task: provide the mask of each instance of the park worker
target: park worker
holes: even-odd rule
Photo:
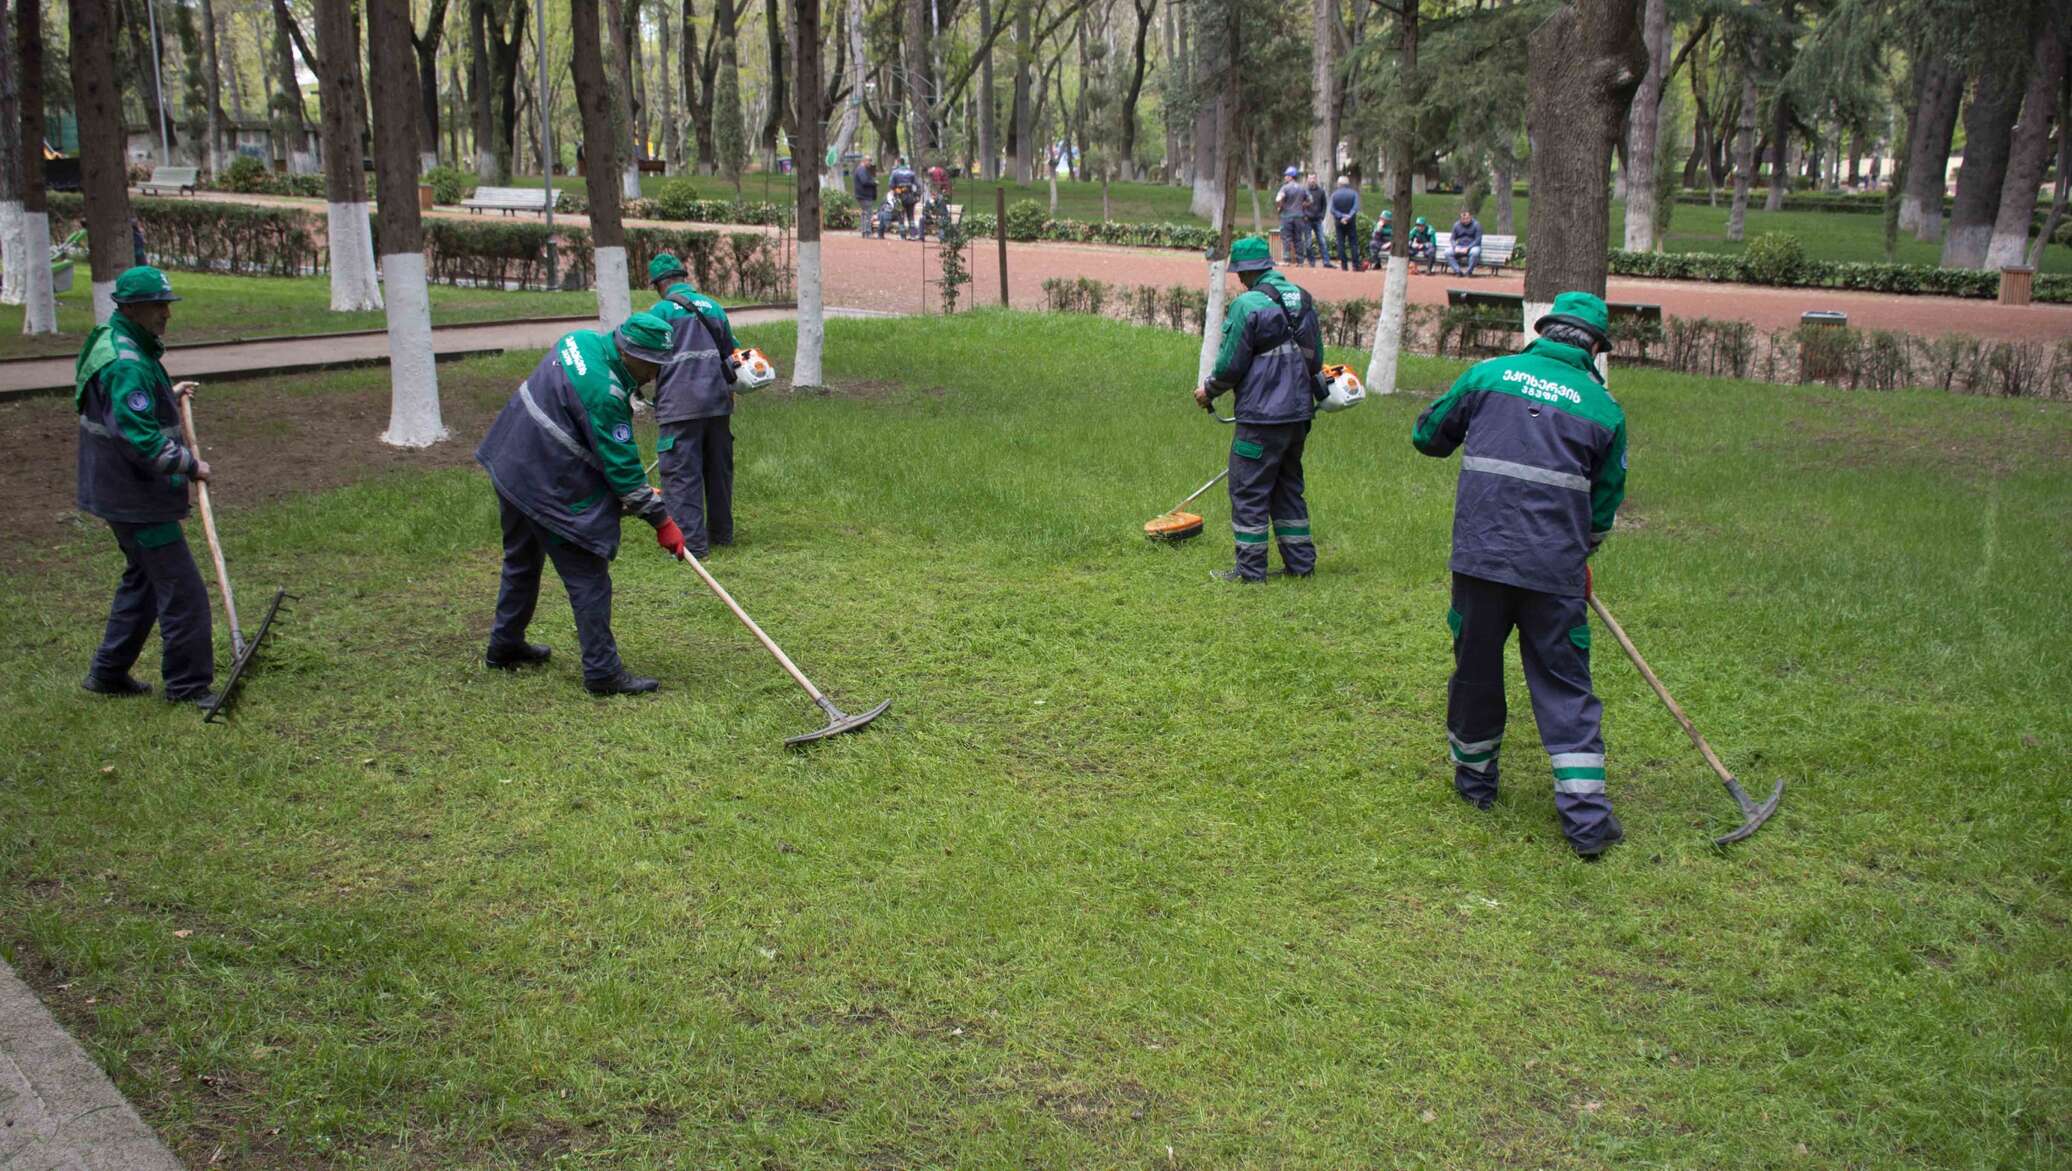
[[[1379,268],[1385,265],[1387,256],[1392,245],[1393,229],[1392,209],[1385,208],[1376,222],[1368,243],[1368,254],[1375,267]]]
[[[1283,264],[1291,267],[1300,262],[1305,246],[1305,236],[1307,232],[1307,188],[1300,182],[1298,169],[1290,165],[1284,172],[1284,183],[1277,191],[1275,201],[1283,252]]]
[[[1426,217],[1417,216],[1407,237],[1408,257],[1412,264],[1422,261],[1427,265],[1428,272],[1436,262],[1436,237]]]
[[[713,546],[731,545],[734,535],[732,504],[734,449],[730,420],[734,401],[732,355],[739,347],[722,306],[690,287],[674,257],[665,253],[650,263],[650,275],[657,287],[670,283],[652,312],[671,326],[670,354],[656,383],[655,414],[660,430],[657,454],[665,504],[692,554],[704,558]]]
[[[655,527],[657,543],[674,558],[684,553],[684,538],[645,476],[633,436],[630,402],[638,387],[654,379],[670,355],[670,327],[652,313],[635,313],[614,331],[577,330],[560,338],[499,413],[476,452],[499,496],[504,545],[502,581],[484,663],[491,668],[510,669],[546,662],[551,649],[524,641],[535,608],[543,563],[551,559],[568,593],[581,646],[584,687],[598,696],[656,691],[657,680],[634,676],[622,665],[611,629],[611,562],[619,548],[621,515],[631,513]]]
[[[1465,801],[1486,809],[1498,795],[1499,753],[1505,725],[1504,648],[1513,626],[1519,630],[1523,667],[1542,743],[1551,757],[1557,810],[1564,833],[1577,854],[1593,858],[1624,837],[1607,797],[1600,703],[1591,688],[1587,560],[1610,531],[1625,489],[1626,429],[1623,412],[1600,381],[1593,359],[1610,349],[1606,305],[1594,294],[1565,291],[1535,326],[1541,336],[1517,355],[1490,359],[1471,367],[1417,420],[1411,441],[1418,451],[1438,458],[1463,449],[1454,516],[1450,610],[1455,666],[1448,688],[1447,730],[1456,791]]]
[[[866,157],[859,162],[853,174],[853,192],[859,206],[867,211],[876,203],[878,196],[878,182],[874,165],[870,159]]]
[[[1320,262],[1328,268],[1331,252],[1324,231],[1324,224],[1327,214],[1327,194],[1320,184],[1315,173],[1308,173],[1305,178],[1305,217],[1308,233],[1304,246],[1305,261],[1314,268]]]
[[[1361,205],[1359,193],[1347,176],[1342,175],[1337,178],[1336,185],[1329,198],[1329,209],[1334,230],[1334,250],[1342,270],[1364,271],[1364,265],[1358,253],[1357,221]]]
[[[1266,579],[1268,526],[1276,539],[1286,575],[1307,578],[1316,566],[1300,461],[1320,393],[1322,343],[1320,326],[1311,295],[1274,270],[1268,240],[1255,234],[1233,243],[1228,271],[1237,274],[1246,290],[1227,307],[1217,359],[1209,380],[1194,392],[1197,404],[1207,410],[1222,391],[1234,389],[1236,429],[1229,459],[1229,492],[1235,548],[1235,568],[1212,574],[1219,581],[1257,583]]]
[[[189,513],[189,480],[209,480],[210,466],[183,442],[178,400],[194,393],[194,382],[172,383],[160,360],[175,296],[164,272],[138,265],[120,273],[112,293],[116,307],[108,322],[90,331],[75,366],[75,405],[79,418],[77,506],[108,524],[127,562],[112,602],[103,638],[82,684],[90,692],[111,696],[146,695],[151,687],[129,675],[155,623],[162,641],[161,676],[165,700],[214,707],[212,619],[207,591],[179,524]]]
[[[1450,254],[1447,259],[1451,272],[1455,275],[1472,277],[1474,268],[1479,264],[1482,250],[1483,233],[1481,227],[1469,209],[1463,207],[1450,235]]]
[[[899,156],[889,176],[891,192],[899,207],[902,240],[911,238],[914,225],[914,212],[920,198],[918,178],[904,156]]]

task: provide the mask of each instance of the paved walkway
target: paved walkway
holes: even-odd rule
[[[365,331],[352,333],[171,348],[165,355],[166,368],[175,380],[220,381],[367,365],[385,365],[389,359],[386,331]],[[543,350],[568,331],[596,324],[594,316],[517,322],[445,326],[434,329],[434,343],[439,360],[514,350]],[[31,394],[70,390],[73,386],[74,356],[0,362],[0,399]],[[729,315],[734,325],[747,326],[794,318],[795,309],[745,309]],[[828,316],[862,316],[862,311],[829,309]]]
[[[0,1169],[7,1171],[182,1171],[179,1163],[107,1078],[4,961],[0,961]]]

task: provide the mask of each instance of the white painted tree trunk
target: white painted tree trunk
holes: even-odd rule
[[[421,252],[402,252],[382,257],[382,270],[387,290],[387,326],[392,392],[391,418],[388,428],[381,436],[383,442],[397,447],[424,448],[449,438],[441,415],[424,258]]]
[[[606,330],[617,329],[632,313],[629,285],[627,253],[623,246],[600,246],[595,249],[596,290],[598,299],[600,320]]]
[[[418,154],[419,162],[419,171],[421,175],[435,168],[438,164],[437,152],[420,150]]]
[[[23,232],[24,205],[18,200],[0,201],[0,262],[0,300],[0,304],[24,304],[26,296],[26,244]]]
[[[824,327],[823,284],[820,241],[799,241],[797,254],[798,276],[798,330],[792,383],[794,390],[824,386],[823,369]]]
[[[107,324],[111,319],[116,306],[113,300],[113,293],[116,281],[92,281],[91,292],[96,324]],[[50,279],[46,276],[42,279],[46,282]],[[54,307],[54,293],[52,301]]]
[[[373,241],[368,202],[333,202],[328,205],[328,234],[331,270],[331,310],[337,312],[380,309],[383,304],[374,264]]]
[[[26,257],[23,271],[24,301],[24,336],[58,333],[51,269],[47,260],[50,243],[48,214],[23,211],[19,219],[18,231]],[[112,313],[112,282],[107,285],[107,312]],[[101,288],[97,285],[95,302],[98,315],[102,306]],[[105,321],[107,315],[100,315],[99,319]],[[40,262],[29,257],[42,258]]]
[[[1528,301],[1523,302],[1523,333],[1528,342],[1538,337],[1537,324],[1540,319],[1552,311],[1552,302]],[[1601,378],[1608,384],[1609,354],[1598,354],[1595,360],[1595,365]]]
[[[475,163],[475,170],[478,180],[485,182],[493,180],[496,174],[496,158],[493,150],[479,147],[476,152]]]
[[[630,200],[641,198],[640,183],[640,173],[637,160],[628,159],[622,174],[622,185],[621,194],[623,199]]]
[[[1363,387],[1370,395],[1393,394],[1397,388],[1398,369],[1406,325],[1409,257],[1390,254],[1388,258],[1384,281],[1381,309]]]
[[[1213,371],[1220,346],[1227,299],[1225,274],[1229,265],[1226,257],[1216,259],[1210,264],[1207,291],[1207,309],[1196,386],[1206,383]]]

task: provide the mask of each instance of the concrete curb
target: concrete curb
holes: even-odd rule
[[[13,1171],[182,1171],[182,1167],[121,1094],[6,963],[0,959],[0,1167]]]

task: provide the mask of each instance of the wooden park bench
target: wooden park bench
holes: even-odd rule
[[[1502,267],[1509,262],[1516,248],[1517,239],[1516,235],[1494,235],[1485,233],[1477,267],[1488,267],[1492,276],[1500,275]],[[1451,250],[1451,232],[1438,232],[1435,237],[1435,250],[1425,269],[1426,275],[1430,275],[1447,265]]]
[[[145,194],[168,191],[175,193],[194,194],[197,188],[198,167],[161,166],[154,169],[152,176],[139,184],[139,190]]]
[[[1480,346],[1482,331],[1522,333],[1524,329],[1524,297],[1519,294],[1448,288],[1448,308],[1466,310],[1468,314],[1461,342],[1463,349],[1470,344]],[[1631,340],[1645,361],[1647,347],[1662,337],[1663,314],[1660,305],[1638,303],[1608,302],[1607,308],[1611,334],[1615,342]]]
[[[512,188],[479,186],[474,195],[462,201],[461,206],[471,211],[498,210],[507,215],[517,212],[544,214],[548,209],[547,194],[544,188]]]
[[[665,174],[667,165],[666,159],[641,159],[637,161],[640,174]]]

